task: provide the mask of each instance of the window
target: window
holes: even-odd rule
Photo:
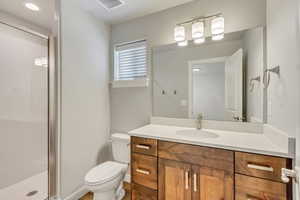
[[[141,79],[146,80],[147,76],[147,47],[146,40],[140,40],[142,41],[137,41],[125,44],[115,46],[115,53],[114,58],[115,56],[114,71],[114,81],[129,80],[139,80]]]

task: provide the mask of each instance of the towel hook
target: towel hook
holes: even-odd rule
[[[279,78],[280,76],[280,66],[276,66],[276,67],[270,69],[266,69],[264,72],[263,80],[264,84],[264,87],[267,88],[268,88],[268,87],[270,83],[270,74],[273,73],[277,75]]]
[[[254,81],[260,82],[261,81],[261,77],[260,76],[256,76],[258,77],[252,78],[250,80],[250,92],[253,92],[255,84],[254,85]]]

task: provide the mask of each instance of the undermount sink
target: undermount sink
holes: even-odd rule
[[[208,138],[215,138],[219,137],[217,134],[210,132],[196,129],[192,130],[190,129],[186,129],[188,130],[181,130],[176,132],[177,135],[190,137],[203,139]]]

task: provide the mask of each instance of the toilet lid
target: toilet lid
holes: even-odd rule
[[[93,168],[89,171],[85,177],[85,182],[88,184],[93,184],[91,185],[98,184],[99,184],[110,181],[111,180],[120,175],[120,174],[124,168],[124,164],[119,163],[110,161],[103,163]]]

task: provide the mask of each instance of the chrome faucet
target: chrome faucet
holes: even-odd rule
[[[202,123],[203,117],[202,113],[199,113],[197,117],[197,128],[199,131],[202,127]]]

